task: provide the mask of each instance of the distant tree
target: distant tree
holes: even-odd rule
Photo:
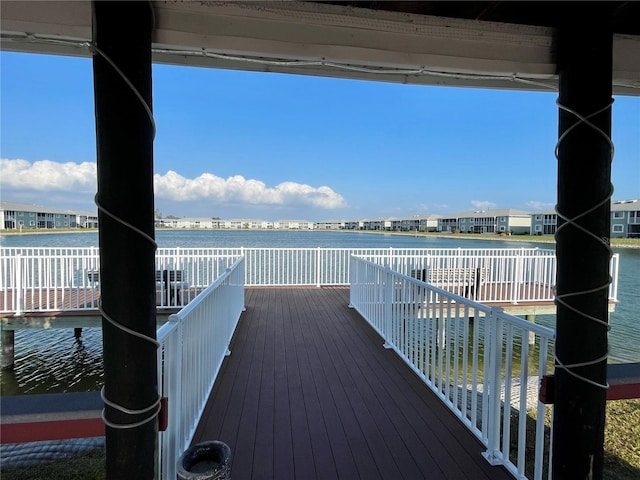
[[[154,218],[157,219],[162,219],[162,213],[159,209],[155,209],[154,214]]]

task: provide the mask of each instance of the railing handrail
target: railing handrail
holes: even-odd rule
[[[486,304],[499,302],[517,304],[522,301],[551,302],[554,298],[553,288],[557,263],[554,251],[535,248],[467,248],[340,247],[171,247],[158,249],[156,257],[156,269],[169,271],[168,275],[158,277],[158,308],[174,308],[186,304],[215,279],[238,256],[245,255],[245,286],[316,286],[349,284],[349,256],[354,254],[371,259],[379,259],[406,273],[413,268],[483,268],[481,282],[508,285],[507,288],[480,289],[470,278],[461,279],[454,293],[473,292],[473,299]],[[3,312],[55,311],[60,310],[96,310],[100,286],[99,275],[88,276],[88,271],[99,271],[99,250],[95,247],[0,247],[0,300],[4,299]],[[619,259],[616,253],[612,258],[610,267],[612,282],[609,291],[609,300],[617,301]],[[50,299],[46,304],[29,306],[28,298]],[[80,297],[83,301],[73,304],[71,299]]]
[[[231,353],[229,347],[236,327],[244,307],[244,257],[239,257],[219,277],[184,308],[169,317],[169,321],[157,329],[156,336],[160,346],[158,353],[158,387],[162,396],[168,398],[167,429],[159,434],[158,470],[162,480],[172,480],[176,478],[176,466],[179,457],[189,446],[225,357]]]
[[[495,311],[495,307],[489,306],[456,294],[435,285],[430,284],[407,275],[400,272],[393,271],[390,267],[384,265],[380,265],[372,261],[352,255],[355,258],[357,258],[364,263],[393,272],[397,276],[408,282],[429,290],[437,294],[448,298],[464,305],[466,305],[486,314],[490,314]],[[535,333],[555,338],[555,330],[542,325],[533,323],[517,316],[502,312],[500,315],[504,317],[507,321],[518,327],[525,328]]]
[[[393,349],[405,362],[486,447],[485,458],[493,465],[503,465],[515,478],[526,478],[525,471],[530,470],[535,479],[543,479],[544,458],[549,458],[551,451],[544,435],[545,407],[537,397],[529,398],[530,381],[542,378],[550,367],[555,336],[554,330],[505,313],[501,307],[490,307],[396,271],[387,266],[352,254],[350,304],[383,338],[385,347]],[[526,425],[529,406],[532,402],[537,404],[534,455],[526,454],[525,443],[528,435]],[[516,442],[517,459],[512,459],[510,438]],[[533,352],[539,341],[537,361]],[[518,416],[512,419],[514,407]],[[532,335],[536,341],[531,347]]]
[[[170,315],[168,321],[159,326],[156,333],[156,338],[159,343],[177,327],[178,322],[182,321],[202,300],[205,297],[212,291],[219,287],[239,264],[242,259],[238,259],[219,277],[208,287],[204,290],[189,303],[178,312]]]
[[[398,251],[413,251],[420,254],[427,252],[448,252],[465,255],[472,253],[507,252],[513,252],[513,255],[529,252],[534,255],[555,255],[554,251],[535,247],[525,248],[478,248],[444,247],[437,248],[427,247],[373,247],[364,246],[360,247],[157,247],[157,255],[168,255],[175,251],[185,252],[186,251],[211,252],[211,254],[222,251],[237,253],[254,250],[261,251],[270,250],[275,251],[302,250],[313,251],[317,250],[326,251],[384,251],[392,253]],[[80,250],[92,253],[99,253],[99,247],[10,247],[0,246],[0,256],[10,256],[19,252],[25,256],[33,256],[48,255],[52,252],[66,252],[55,254],[58,255],[75,256]],[[226,253],[217,253],[222,256],[229,255]]]
[[[244,262],[244,258],[242,257],[233,262],[233,263],[230,267],[226,268],[224,272],[207,287],[201,292],[191,301],[178,312],[174,316],[181,320],[188,316],[203,300],[210,292],[217,289],[221,284],[227,280],[227,279],[238,266]]]

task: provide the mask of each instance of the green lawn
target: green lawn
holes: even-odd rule
[[[420,235],[432,236],[449,238],[464,239],[498,240],[513,241],[522,241],[540,243],[555,243],[555,238],[551,235],[512,235],[510,236],[502,235],[462,233],[454,234],[446,234],[435,232],[433,233],[420,233]],[[612,247],[631,247],[640,248],[640,238],[612,238],[610,241]],[[414,236],[416,232],[401,232]]]

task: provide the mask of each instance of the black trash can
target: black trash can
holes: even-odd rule
[[[231,452],[230,448],[226,443],[219,441],[207,441],[192,446],[185,451],[179,458],[177,468],[177,480],[230,480],[231,460]]]

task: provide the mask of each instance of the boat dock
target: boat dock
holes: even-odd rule
[[[441,478],[503,478],[544,475],[550,451],[544,420],[545,406],[539,402],[531,412],[527,389],[532,379],[544,378],[553,362],[554,331],[510,314],[529,315],[554,312],[555,253],[536,249],[336,249],[257,248],[159,251],[157,258],[158,313],[178,312],[158,328],[158,386],[169,407],[161,415],[167,422],[158,439],[161,478],[175,478],[176,459],[191,445],[209,439],[222,440],[233,449],[233,478]],[[100,285],[87,285],[100,279],[94,252],[25,251],[20,254],[0,248],[0,261],[5,267],[1,286],[3,348],[16,329],[39,317],[53,325],[67,313],[48,299],[69,298],[68,291],[92,288],[92,305],[78,302],[77,318],[89,318],[96,312]],[[617,259],[612,258],[609,308],[617,303]],[[536,434],[527,433],[527,426],[533,422]]]
[[[393,352],[383,347],[384,340],[353,310],[349,308],[349,289],[344,287],[302,288],[247,288],[245,299],[246,307],[230,347],[232,353],[223,364],[194,436],[193,443],[214,439],[223,441],[231,447],[233,458],[231,477],[247,479],[272,478],[281,480],[306,479],[388,479],[407,478],[495,480],[511,478],[503,468],[490,466],[482,456],[483,446],[441,401]]]
[[[245,289],[245,309],[230,346],[232,353],[223,364],[196,430],[192,443],[215,439],[230,445],[233,460],[231,478],[292,480],[299,479],[385,479],[408,478],[495,480],[512,478],[502,466],[490,466],[481,454],[485,449],[481,443],[419,378],[390,350],[384,348],[382,338],[349,306],[349,289],[345,287],[254,287]],[[103,434],[104,426],[100,417],[102,403],[98,393],[37,395],[29,402],[23,402],[21,397],[2,399],[2,442],[11,443],[89,437]]]

